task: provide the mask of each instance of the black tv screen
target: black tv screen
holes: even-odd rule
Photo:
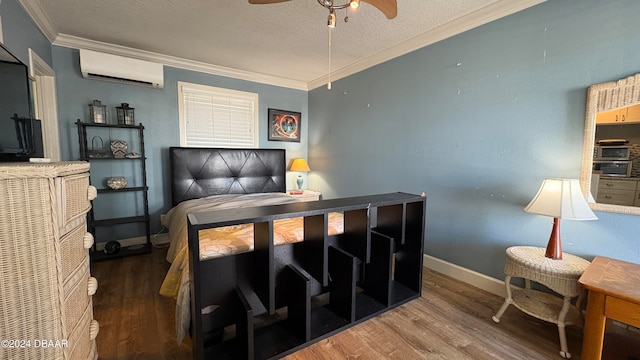
[[[32,112],[28,72],[27,66],[9,52],[4,46],[0,43],[0,161],[27,161],[35,147],[34,126],[34,120],[32,120]]]

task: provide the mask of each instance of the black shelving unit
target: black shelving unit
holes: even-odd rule
[[[426,198],[417,195],[394,193],[376,195],[220,211],[192,213],[188,217],[192,338],[194,359],[277,359],[421,296],[423,246],[426,204]],[[200,261],[199,245],[199,230],[249,223],[254,225],[254,251]],[[304,241],[275,246],[273,239],[274,220],[292,217],[304,217]],[[344,233],[336,236],[328,236],[328,215],[331,211],[344,214]],[[223,338],[224,328],[235,324],[235,337]]]
[[[141,179],[137,185],[120,189],[113,189],[103,186],[99,179],[95,179],[91,170],[91,183],[97,188],[98,196],[88,214],[88,230],[95,236],[95,242],[91,254],[92,261],[96,261],[126,256],[143,254],[151,252],[150,229],[150,218],[148,204],[148,189],[146,169],[146,158],[144,144],[144,127],[141,123],[137,125],[125,125],[107,124],[85,123],[78,119],[76,123],[78,131],[80,160],[91,162],[91,169],[109,166],[113,162],[132,162]],[[113,227],[137,223],[142,224],[146,241],[142,246],[121,247],[119,251],[113,254],[109,254],[97,250],[97,244],[103,242],[97,234],[97,228]],[[102,218],[96,218],[96,201],[103,198],[122,193],[138,193],[142,195],[142,209],[136,209],[137,214],[130,216]],[[112,131],[134,131],[133,137],[139,150],[139,157],[130,157],[116,158],[104,148],[104,142],[100,142],[101,150],[96,156],[96,150],[90,142],[90,136],[110,135]]]

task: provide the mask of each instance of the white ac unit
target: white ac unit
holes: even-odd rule
[[[163,88],[163,65],[147,61],[129,58],[121,56],[80,49],[80,67],[83,78],[102,80],[121,83],[125,83],[159,88]]]

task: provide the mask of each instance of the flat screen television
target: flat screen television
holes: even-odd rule
[[[30,91],[28,70],[27,66],[12,54],[4,45],[0,44],[0,162],[17,161],[28,161],[33,157],[43,157],[41,124],[39,120],[33,119]]]

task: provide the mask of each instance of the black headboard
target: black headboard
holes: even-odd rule
[[[176,205],[182,201],[211,195],[280,192],[286,192],[285,168],[285,149],[237,149],[215,148],[190,148],[172,147],[169,150],[170,156],[172,205]]]

